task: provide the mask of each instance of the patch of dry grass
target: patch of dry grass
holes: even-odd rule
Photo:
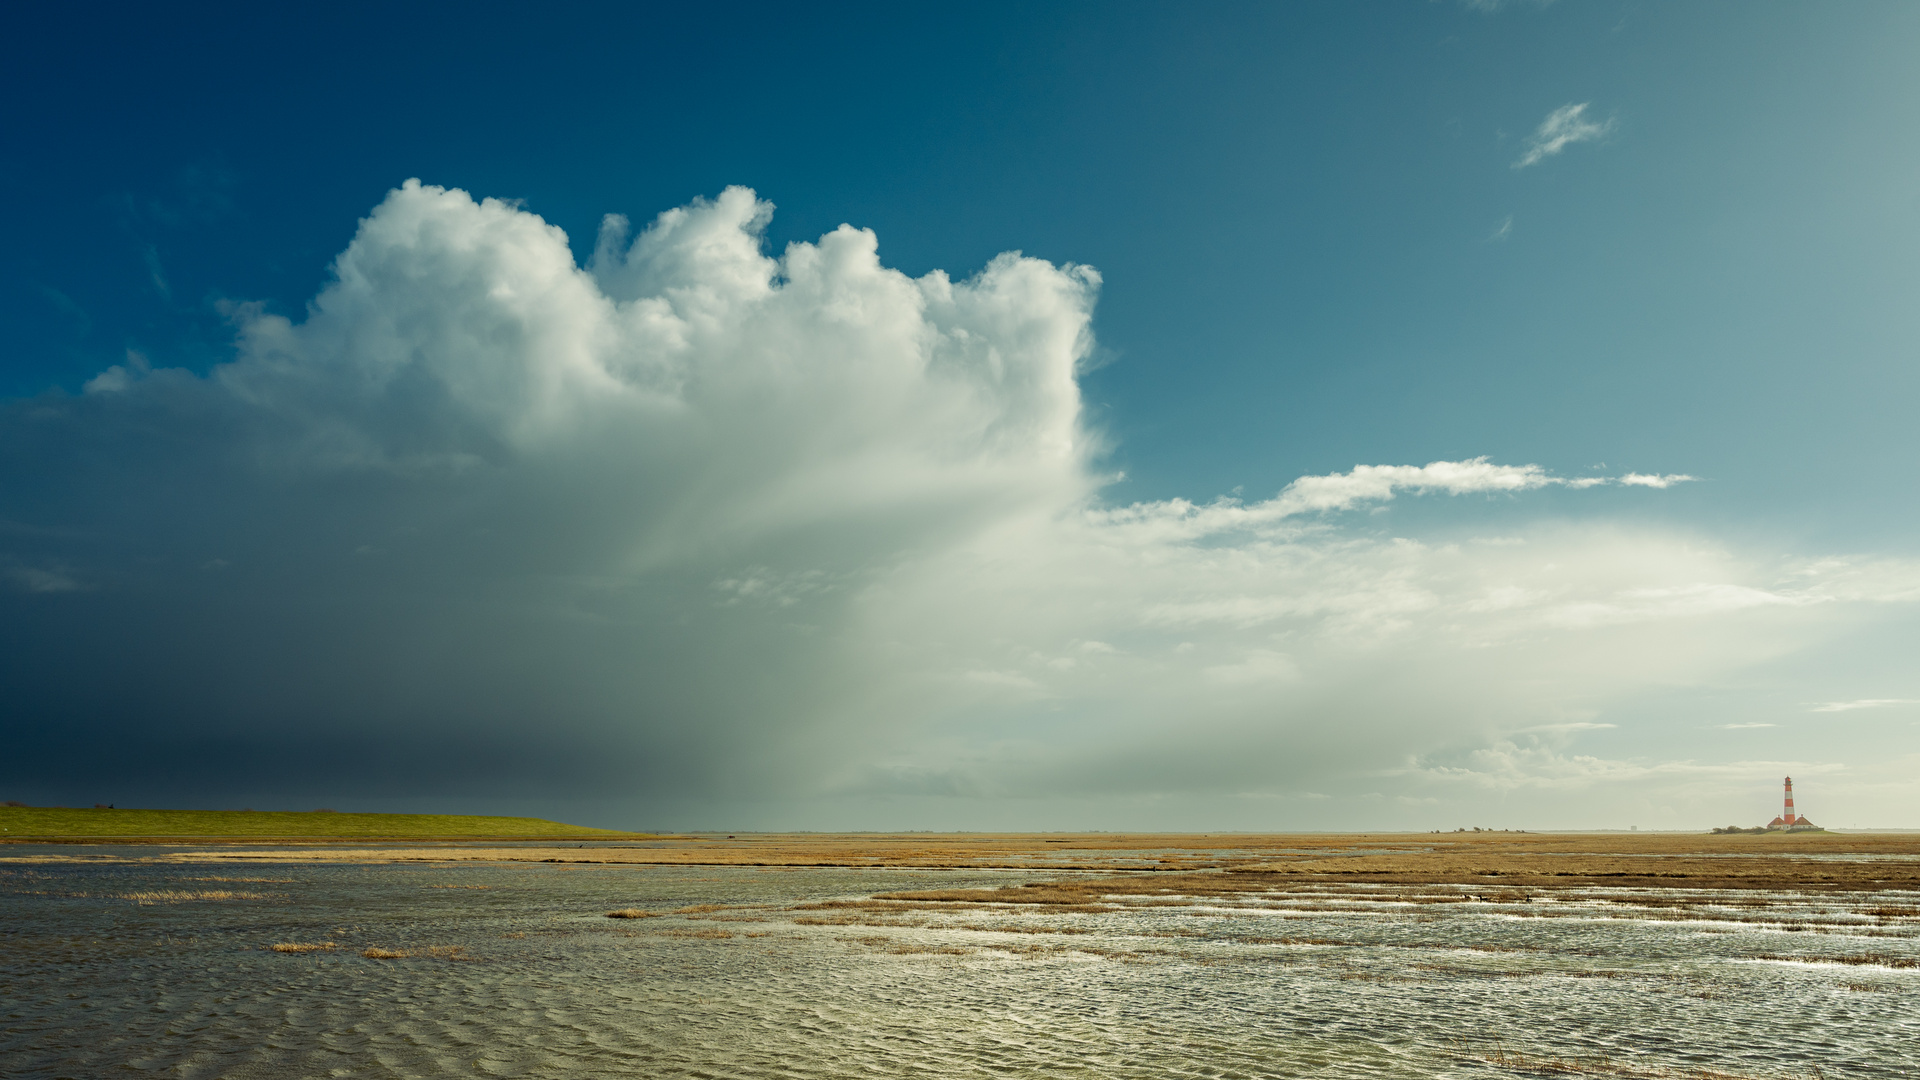
[[[462,961],[469,961],[477,959],[467,954],[463,946],[429,946],[400,950],[393,950],[369,945],[361,954],[364,958],[375,959],[395,959],[426,958]]]
[[[966,931],[1029,934],[1066,935],[1084,935],[1094,933],[1091,929],[1073,926],[1018,924],[1003,923],[1001,924],[961,924],[953,928]]]
[[[658,917],[657,913],[637,908],[625,908],[607,912],[604,917],[618,919],[641,919]]]
[[[1056,956],[1073,951],[1070,946],[1045,944],[1020,944],[998,943],[981,946],[986,951],[1006,953],[1021,958],[1033,958],[1043,956]]]
[[[841,912],[836,914],[795,916],[790,920],[793,924],[805,926],[864,926],[898,928],[916,928],[928,926],[927,921],[908,918],[888,918],[882,913]]]
[[[912,902],[875,898],[855,900],[835,900],[797,904],[786,909],[790,911],[859,911],[879,914],[925,912],[946,912],[970,910],[1001,911],[1008,905],[957,901],[951,902]]]
[[[266,947],[271,951],[278,953],[305,953],[319,951],[331,950],[338,947],[336,942],[327,941],[315,943],[277,943]]]
[[[1036,883],[1022,886],[985,889],[925,890],[875,894],[874,900],[895,900],[926,903],[953,902],[1043,906],[1065,911],[1090,912],[1110,910],[1110,906],[1096,903],[1102,894],[1078,883]]]
[[[135,891],[123,893],[107,894],[108,898],[131,900],[142,906],[203,901],[209,902],[268,899],[270,894],[229,890],[181,890],[164,889]]]
[[[1883,967],[1895,969],[1907,969],[1920,968],[1920,959],[1880,954],[1861,953],[1836,956],[1798,956],[1778,954],[1760,954],[1753,959],[1805,963],[1810,964]]]
[[[1617,1077],[1627,1080],[1802,1080],[1823,1080],[1823,1075],[1817,1067],[1809,1074],[1775,1074],[1771,1078],[1749,1073],[1737,1073],[1706,1067],[1642,1065],[1619,1061],[1605,1055],[1569,1056],[1535,1054],[1496,1046],[1491,1048],[1463,1049],[1456,1051],[1461,1058],[1516,1072],[1536,1074]]]
[[[879,935],[852,936],[834,939],[844,943],[863,945],[893,955],[969,955],[975,952],[975,948],[953,945],[903,941],[895,937]]]
[[[231,865],[247,861],[424,864],[429,872],[478,863],[720,865],[788,870],[829,866],[1100,871],[1104,873],[1015,887],[888,892],[867,900],[826,901],[817,914],[834,925],[913,925],[885,922],[915,911],[1031,917],[1254,901],[1268,918],[1300,918],[1315,912],[1366,911],[1425,922],[1470,903],[1501,904],[1508,914],[1534,918],[1591,914],[1591,905],[1610,900],[1615,917],[1689,921],[1705,933],[1722,932],[1717,924],[1762,924],[1807,934],[1903,936],[1920,916],[1910,893],[1920,890],[1920,861],[1887,857],[1920,854],[1920,834],[1839,834],[1747,835],[1468,833],[1464,834],[1248,835],[762,834],[721,842],[710,836],[655,837],[644,846],[508,847],[471,843],[433,849],[377,845],[185,851],[152,856],[17,855],[14,845],[0,846],[4,863],[142,862]],[[264,894],[156,891],[132,898],[142,903],[266,899]],[[625,917],[701,918],[734,905],[698,905]],[[1837,912],[1804,911],[1809,894],[1831,894]]]

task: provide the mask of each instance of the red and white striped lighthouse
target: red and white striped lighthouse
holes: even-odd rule
[[[1786,826],[1793,826],[1797,821],[1794,804],[1791,776],[1785,778],[1785,795],[1784,812],[1781,818]]]

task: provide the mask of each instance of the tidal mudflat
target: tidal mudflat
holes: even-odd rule
[[[1881,835],[1717,838],[1622,836],[1122,837],[692,837],[580,846],[10,846],[0,849],[0,1074],[30,1078],[154,1073],[182,1077],[406,1076],[887,1077],[1497,1077],[1551,1072],[1638,1077],[1909,1077],[1920,1053],[1920,838]]]

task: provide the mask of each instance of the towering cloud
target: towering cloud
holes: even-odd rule
[[[1419,798],[1432,787],[1599,783],[1612,773],[1562,752],[1608,706],[1792,652],[1832,630],[1835,612],[1916,599],[1918,577],[1903,563],[1761,559],[1647,529],[1532,526],[1490,539],[1383,536],[1358,512],[1404,497],[1520,499],[1549,487],[1667,487],[1687,476],[1564,477],[1481,459],[1303,477],[1265,502],[1103,504],[1098,435],[1084,428],[1076,370],[1088,352],[1098,274],[1007,254],[964,282],[885,269],[872,232],[845,227],[770,257],[761,238],[772,208],[739,187],[662,215],[638,235],[610,217],[584,269],[558,230],[515,206],[409,181],[372,212],[301,319],[234,306],[235,358],[204,376],[131,362],[102,373],[79,394],[12,402],[0,414],[0,607],[16,740],[0,781],[61,798],[87,784],[159,799],[276,793],[543,807],[577,797],[682,824],[703,813],[765,824],[914,824],[1050,823],[1047,799],[1110,807],[1145,797],[1178,808],[1313,793],[1345,776],[1380,798]]]

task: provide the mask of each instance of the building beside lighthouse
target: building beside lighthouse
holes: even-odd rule
[[[1791,777],[1785,777],[1784,812],[1765,827],[1770,831],[1811,831],[1820,829],[1805,817],[1796,814]]]

